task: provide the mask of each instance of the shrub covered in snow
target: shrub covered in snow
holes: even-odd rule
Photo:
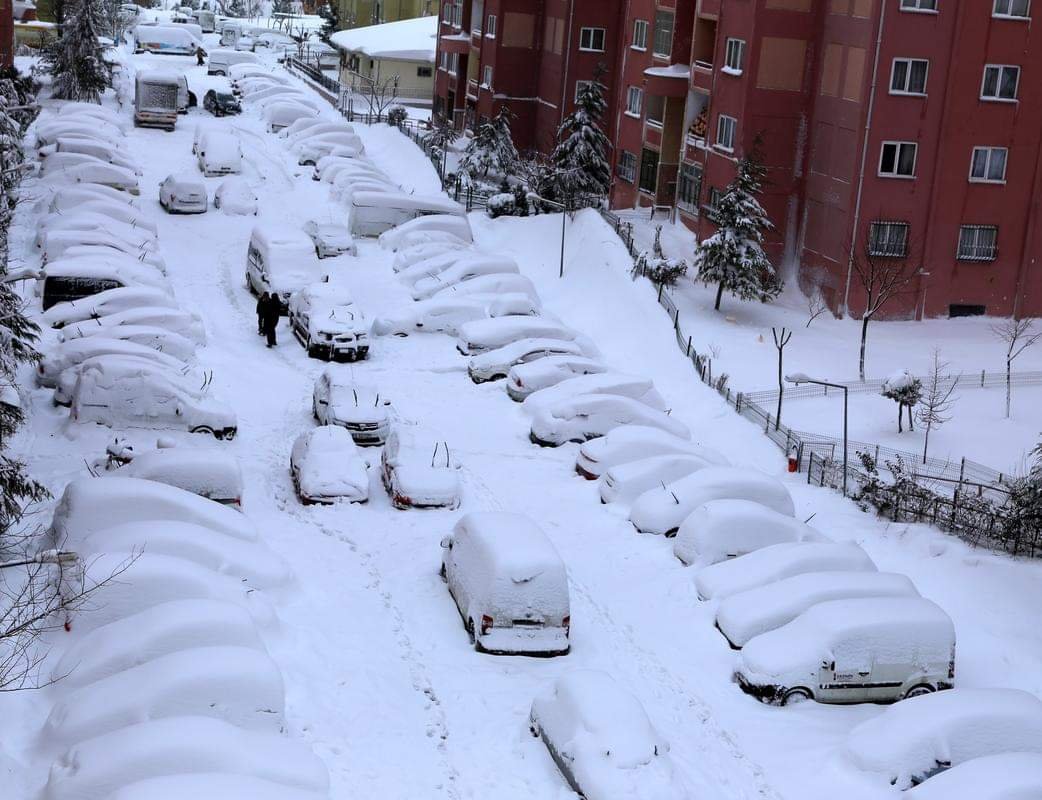
[[[514,215],[516,208],[514,195],[511,193],[500,193],[491,196],[488,200],[486,208],[489,216],[493,219],[502,216],[510,216]]]
[[[658,225],[656,229],[652,252],[644,251],[639,255],[636,266],[639,272],[657,285],[668,286],[673,286],[687,273],[688,265],[685,260],[669,258],[665,255],[661,245],[661,236],[662,226]]]
[[[399,127],[407,121],[408,117],[408,111],[403,105],[395,104],[388,109],[386,115],[388,124],[394,126]]]
[[[884,380],[881,391],[882,396],[895,401],[898,405],[898,430],[902,433],[902,414],[907,408],[909,429],[914,431],[912,408],[922,400],[923,389],[921,380],[913,375],[907,370],[901,370],[894,373]]]

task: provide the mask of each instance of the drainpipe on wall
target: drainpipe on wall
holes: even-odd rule
[[[880,12],[871,83],[865,126],[855,203],[843,303],[841,313],[845,315],[849,314],[849,298],[860,217],[862,195],[865,175],[865,171],[878,77],[879,60],[883,35],[887,0],[880,0]]]
[[[574,20],[575,0],[569,0],[569,15],[566,40],[564,44],[565,58],[563,67],[562,84],[561,103],[559,125],[563,124],[567,102],[570,61],[572,28]]]
[[[626,27],[624,23],[620,36],[623,50],[621,68],[618,72],[621,78],[618,82],[616,95],[617,99],[616,104],[615,141],[619,140],[621,132],[621,121],[628,88],[625,79],[630,48],[626,43]],[[625,10],[624,20],[630,20],[632,0],[627,0]],[[613,170],[611,194],[614,194],[615,183]],[[619,148],[615,147],[613,155],[617,160]],[[611,206],[611,195],[609,195],[609,209]],[[636,194],[633,207],[636,208]]]

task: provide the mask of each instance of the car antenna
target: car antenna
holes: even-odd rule
[[[84,459],[83,459],[86,467],[91,476],[96,478],[100,476],[91,465]]]
[[[435,465],[435,461],[437,454],[439,445],[436,441],[434,450],[432,454],[431,465],[432,469]]]
[[[806,524],[810,522],[817,514],[817,512],[813,512],[808,518],[804,520],[804,524]]]

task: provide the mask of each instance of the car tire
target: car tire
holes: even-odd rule
[[[318,347],[312,344],[310,337],[308,337],[305,346],[308,357],[311,358],[319,359],[321,358]]]
[[[478,646],[475,625],[472,618],[467,621],[466,629],[469,639],[470,644],[476,648]]]
[[[797,687],[786,691],[782,697],[781,702],[782,706],[796,705],[813,699],[813,695],[809,689]]]
[[[921,696],[934,693],[936,691],[934,687],[928,684],[921,684],[913,687],[904,694],[903,699]]]
[[[443,562],[439,570],[439,576],[443,582],[447,583],[447,575],[445,565]]]

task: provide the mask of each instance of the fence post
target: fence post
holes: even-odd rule
[[[811,451],[808,467],[807,480],[808,485],[812,484],[811,483],[811,479],[813,470],[814,458],[814,453],[815,452]]]
[[[983,388],[985,384],[985,372],[982,368],[981,375],[981,388]]]
[[[675,330],[679,331],[679,309],[675,310],[674,324]]]
[[[771,417],[769,413],[766,416],[766,420],[765,429],[764,433],[766,434],[769,432],[770,426]]]
[[[659,288],[657,300],[661,305],[661,301],[663,292],[664,284],[660,283]]]
[[[686,353],[688,357],[690,357],[691,351],[692,342],[692,338],[690,335],[688,338],[687,347],[687,351]]]

